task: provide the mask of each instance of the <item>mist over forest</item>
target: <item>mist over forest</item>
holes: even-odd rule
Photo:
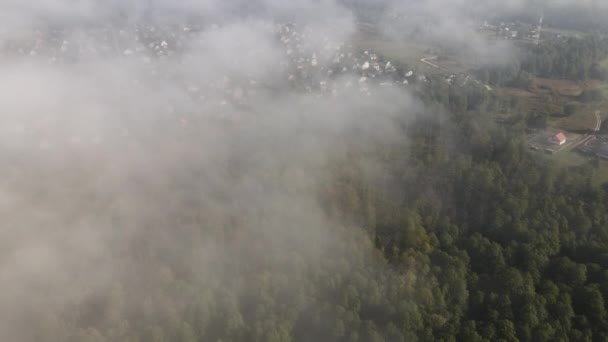
[[[608,10],[602,1],[336,0],[177,0],[31,0],[3,0],[0,11],[0,215],[0,341],[184,341],[604,341],[608,336],[608,167],[605,155],[608,66],[608,30],[601,18]]]

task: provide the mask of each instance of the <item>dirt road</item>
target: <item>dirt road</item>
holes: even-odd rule
[[[445,69],[429,61],[432,60],[437,60],[438,56],[432,56],[430,57],[422,58],[420,61],[434,68],[442,70],[446,70]]]

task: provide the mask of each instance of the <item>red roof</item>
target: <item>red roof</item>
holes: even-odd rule
[[[554,136],[554,139],[560,142],[561,144],[561,142],[565,142],[567,139],[564,133],[562,132],[559,133]]]

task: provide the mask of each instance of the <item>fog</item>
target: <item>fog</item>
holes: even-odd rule
[[[223,289],[236,296],[246,291],[252,270],[287,276],[286,290],[296,292],[302,269],[292,270],[294,261],[313,266],[321,256],[345,257],[340,242],[364,234],[361,229],[341,230],[342,223],[326,215],[318,200],[331,160],[342,156],[354,145],[364,146],[396,137],[395,123],[414,102],[406,95],[395,90],[383,90],[362,98],[358,89],[343,88],[331,95],[291,90],[284,47],[277,38],[277,24],[286,19],[308,32],[301,42],[301,55],[318,57],[319,70],[332,56],[327,44],[341,44],[355,30],[351,12],[330,1],[267,1],[245,5],[255,11],[247,13],[239,6],[219,1],[191,1],[115,2],[54,0],[33,2],[3,1],[0,7],[3,19],[0,93],[2,168],[0,209],[5,219],[0,229],[0,340],[7,341],[62,340],[91,335],[90,327],[107,337],[112,334],[103,327],[117,315],[143,316],[141,303],[149,303],[146,317],[161,317],[165,300],[171,300],[176,309],[197,297],[190,293],[167,293],[163,288],[174,279],[188,281],[203,289]],[[85,318],[74,326],[61,326],[74,312]],[[358,82],[353,76],[343,75],[335,83]],[[143,31],[155,38],[156,42],[144,42]],[[371,246],[360,254],[371,260]],[[280,260],[295,253],[297,260]],[[198,16],[204,25],[191,24]]]
[[[375,256],[371,242],[360,251],[347,250],[345,241],[365,239],[364,229],[330,214],[319,198],[331,176],[328,170],[334,161],[347,157],[351,150],[366,151],[376,145],[403,140],[399,126],[422,107],[405,88],[371,85],[361,88],[360,74],[347,72],[330,80],[326,75],[335,56],[356,31],[356,15],[346,6],[330,0],[193,1],[137,0],[127,1],[5,0],[0,3],[0,83],[0,211],[4,219],[0,229],[0,341],[40,341],[51,335],[62,341],[91,327],[110,337],[103,324],[115,318],[101,303],[119,301],[113,308],[128,316],[165,318],[163,306],[169,298],[177,303],[177,311],[197,297],[189,288],[166,290],[167,284],[184,278],[200,287],[238,295],[251,290],[252,274],[284,275],[287,293],[299,293],[299,280],[308,277],[321,258],[342,261],[356,257],[378,265],[378,273],[391,273]],[[429,33],[430,39],[469,47],[481,59],[491,60],[505,55],[507,47],[496,47],[474,37],[469,18],[470,3],[437,0],[420,3],[392,2],[383,14],[416,11],[441,24]],[[298,51],[308,68],[299,87],[290,78],[295,72],[281,38],[299,31]],[[369,159],[358,161],[370,179],[381,177]],[[86,319],[63,327],[54,317],[70,318],[78,313]],[[349,273],[343,263],[336,262],[330,272]],[[282,23],[296,24],[287,31]]]
[[[582,1],[560,0],[488,0],[484,1],[464,0],[431,0],[413,1],[391,0],[352,0],[350,2],[361,8],[361,12],[373,12],[372,19],[377,22],[383,34],[397,41],[410,40],[417,40],[446,48],[452,52],[464,55],[480,64],[503,64],[511,60],[515,52],[512,45],[502,41],[489,42],[486,37],[477,33],[477,29],[484,21],[503,16],[510,16],[520,19],[525,18],[532,23],[545,13],[545,23],[555,23],[573,21],[577,19],[568,19],[568,13],[585,14],[582,20],[598,22],[607,14],[608,2],[594,0]]]

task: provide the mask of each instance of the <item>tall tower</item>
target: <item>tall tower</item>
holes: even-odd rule
[[[542,9],[541,12],[539,19],[536,36],[535,39],[535,44],[538,45],[539,45],[540,42],[543,25],[544,17],[544,12]]]

